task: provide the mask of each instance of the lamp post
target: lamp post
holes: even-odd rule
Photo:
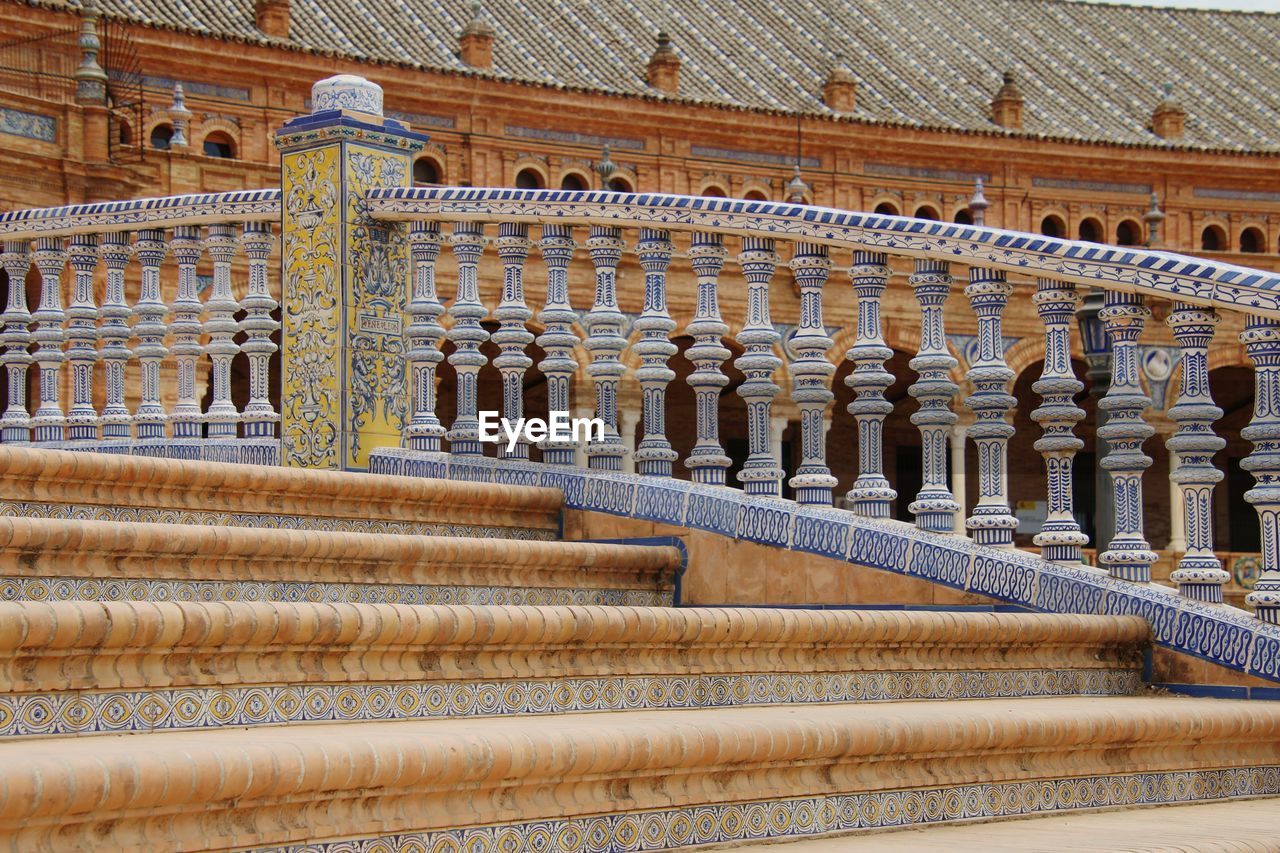
[[[1105,424],[1106,413],[1096,405],[1107,392],[1110,384],[1112,355],[1110,341],[1098,316],[1105,302],[1104,291],[1094,288],[1086,294],[1076,315],[1084,352],[1088,365],[1089,393],[1095,404],[1094,478],[1095,482],[1094,507],[1094,546],[1099,554],[1114,535],[1114,501],[1108,472],[1099,464],[1102,456],[1097,430]]]

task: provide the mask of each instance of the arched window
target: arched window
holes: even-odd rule
[[[570,172],[564,175],[560,183],[560,189],[574,191],[584,191],[589,188],[587,182],[580,174]]]
[[[440,166],[432,159],[428,157],[421,157],[413,162],[413,185],[418,186],[438,185],[442,183]]]
[[[1203,229],[1201,237],[1201,247],[1202,251],[1225,251],[1227,248],[1227,238],[1224,230],[1221,226],[1215,225],[1209,225]]]
[[[922,205],[916,209],[914,216],[918,219],[922,219],[934,221],[939,221],[940,217],[938,211],[931,206],[927,205]]]
[[[722,188],[717,185],[712,184],[704,188],[700,194],[704,197],[724,198],[728,196]]]
[[[131,145],[133,141],[133,132],[131,127],[127,121],[119,121],[118,139],[119,145],[127,146]]]
[[[1142,244],[1141,229],[1137,223],[1131,220],[1124,220],[1117,225],[1116,238],[1116,244],[1120,246],[1138,246]]]
[[[874,208],[874,213],[882,215],[890,215],[894,216],[899,215],[899,210],[892,202],[882,202]]]
[[[750,190],[744,196],[745,200],[762,201],[767,201],[768,199],[764,193],[758,190]]]
[[[624,193],[631,193],[635,191],[627,179],[622,177],[613,177],[608,182],[608,187],[610,191]]]
[[[226,159],[235,159],[235,142],[226,132],[216,131],[207,135],[203,142],[202,149],[205,156]]]
[[[973,219],[971,214],[967,208],[962,208],[957,210],[954,216],[954,222],[958,224],[971,225],[973,224]]]
[[[1061,239],[1065,238],[1066,234],[1066,226],[1062,219],[1055,215],[1048,215],[1042,219],[1040,227],[1040,233],[1045,236]]]
[[[1255,227],[1249,227],[1242,231],[1240,237],[1240,251],[1248,253],[1257,253],[1265,251],[1265,238],[1261,230]]]
[[[1099,243],[1103,242],[1103,229],[1101,223],[1097,220],[1092,218],[1088,218],[1081,221],[1079,225],[1078,238],[1083,241]]]
[[[172,125],[166,124],[159,124],[152,129],[150,136],[150,143],[152,148],[159,150],[169,150],[172,138],[174,134],[174,129]]]
[[[516,187],[520,189],[544,189],[544,184],[542,176],[537,170],[530,168],[526,168],[517,173],[515,183]]]

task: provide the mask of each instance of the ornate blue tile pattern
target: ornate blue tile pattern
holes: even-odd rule
[[[57,121],[54,117],[8,108],[0,108],[0,133],[22,137],[45,142],[55,142],[57,137]]]
[[[434,831],[272,848],[293,853],[402,853],[421,850],[478,853],[581,853],[645,851],[704,844],[724,843],[963,820],[1031,815],[1041,812],[1126,807],[1280,794],[1280,767],[1268,767],[1111,775],[890,791],[692,807],[592,817],[559,818],[526,823]]]
[[[931,533],[897,520],[864,518],[844,510],[797,505],[777,498],[749,496],[736,489],[633,475],[486,457],[460,459],[399,449],[376,451],[371,458],[371,472],[488,481],[520,472],[536,475],[537,485],[563,489],[567,506],[688,527],[843,560],[851,564],[902,573],[1044,612],[1094,614],[1137,614],[1150,621],[1156,642],[1170,649],[1274,681],[1280,681],[1280,626],[1255,619],[1243,610],[1187,599],[1168,587],[1136,584],[1104,575],[1092,568],[1048,562],[1026,552],[986,547],[952,535]]]
[[[85,232],[123,231],[135,227],[170,227],[188,224],[201,224],[210,220],[223,222],[280,221],[280,189],[261,189],[69,205],[58,207],[0,212],[0,236],[9,240],[32,239],[43,236],[57,236]]]

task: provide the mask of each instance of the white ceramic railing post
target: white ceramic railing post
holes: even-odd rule
[[[512,223],[501,223],[496,243],[498,254],[504,269],[501,301],[493,313],[500,325],[491,338],[500,348],[500,353],[494,360],[494,366],[499,369],[502,381],[504,415],[513,425],[524,416],[523,386],[525,373],[533,363],[524,350],[535,338],[524,325],[533,316],[525,301],[523,279],[523,272],[531,244],[527,225]],[[509,453],[505,442],[499,444],[498,455],[504,458],[529,459],[528,441],[522,432]]]
[[[548,413],[569,412],[569,388],[578,366],[572,352],[580,341],[572,327],[577,318],[570,303],[567,279],[567,272],[575,247],[570,226],[544,224],[538,245],[547,272],[547,288],[544,306],[537,316],[545,331],[535,339],[545,354],[539,365],[540,371],[547,377]],[[574,464],[576,447],[572,440],[547,438],[539,443],[546,463],[568,465]]]
[[[595,272],[594,304],[584,319],[588,333],[585,345],[593,358],[586,369],[595,386],[595,417],[604,423],[603,441],[592,440],[587,448],[588,466],[593,469],[620,471],[625,450],[618,429],[618,386],[625,369],[619,357],[626,347],[626,340],[622,333],[624,318],[618,307],[616,274],[624,246],[618,227],[592,226],[587,244]]]
[[[1007,389],[1015,374],[1005,363],[1003,351],[1002,316],[1012,290],[1002,271],[974,266],[969,271],[969,285],[964,289],[978,321],[978,357],[965,376],[975,389],[965,402],[976,418],[967,431],[977,447],[979,497],[965,525],[976,543],[994,547],[1011,548],[1018,523],[1009,506],[1007,475],[1007,447],[1015,430],[1006,417],[1017,401]]]
[[[209,408],[204,417],[209,439],[235,438],[239,417],[231,396],[231,376],[233,360],[240,348],[233,339],[239,329],[235,314],[239,306],[233,295],[231,280],[231,268],[237,247],[235,230],[231,225],[215,224],[209,227],[205,245],[212,261],[213,277],[210,295],[206,305],[209,317],[203,325],[203,331],[208,335],[209,341],[205,348],[210,360],[211,395]]]
[[[1070,356],[1070,327],[1080,302],[1074,284],[1039,278],[1033,299],[1045,327],[1045,357],[1041,376],[1032,386],[1043,402],[1030,415],[1044,430],[1033,446],[1043,455],[1046,470],[1048,514],[1040,531],[1032,538],[1046,560],[1067,564],[1082,563],[1081,548],[1088,542],[1074,516],[1073,471],[1074,457],[1085,443],[1074,434],[1075,425],[1087,414],[1075,403],[1075,396],[1085,387],[1072,370]]]
[[[642,417],[644,434],[637,447],[634,457],[636,471],[642,475],[670,477],[677,455],[667,438],[665,417],[667,388],[676,375],[668,366],[669,359],[679,349],[668,339],[676,325],[670,316],[667,306],[667,273],[674,247],[666,230],[641,229],[637,245],[637,254],[645,275],[645,291],[644,308],[634,327],[642,334],[633,347],[641,362],[635,373],[642,390]],[[624,441],[633,439],[624,434]]]
[[[729,382],[721,367],[730,354],[720,340],[730,330],[722,320],[718,303],[718,279],[727,253],[718,234],[694,232],[688,256],[697,281],[697,301],[695,315],[685,332],[695,340],[685,353],[695,369],[686,380],[695,393],[696,442],[686,462],[694,482],[712,485],[724,485],[730,460],[725,454],[719,440],[718,406],[721,391]]]
[[[799,504],[831,506],[832,492],[837,482],[826,463],[826,444],[823,423],[827,408],[834,397],[828,385],[836,367],[826,357],[833,340],[826,335],[822,309],[822,290],[830,274],[831,264],[826,246],[797,242],[793,259],[790,264],[800,291],[801,305],[799,326],[788,344],[793,356],[790,368],[792,379],[792,399],[800,410],[802,460],[789,483]]]
[[[268,275],[268,262],[275,240],[270,222],[245,223],[240,241],[249,263],[249,278],[246,294],[240,304],[245,315],[240,325],[247,338],[239,348],[248,358],[250,379],[250,397],[242,417],[245,438],[270,438],[275,436],[280,416],[271,403],[269,375],[271,355],[279,349],[270,337],[282,325],[271,316],[280,303],[269,292]]]
[[[165,320],[168,310],[161,297],[160,268],[167,250],[163,231],[159,229],[145,229],[138,232],[134,247],[141,270],[140,296],[132,311],[137,320],[132,330],[139,340],[135,352],[141,367],[141,392],[139,406],[133,417],[136,438],[141,440],[165,438],[167,416],[161,400],[160,373],[161,364],[168,352],[163,342],[168,329]]]
[[[455,419],[447,434],[452,454],[467,456],[484,455],[479,436],[478,411],[478,374],[487,361],[479,349],[489,336],[480,323],[487,313],[480,300],[478,288],[478,265],[486,243],[482,224],[461,222],[456,224],[451,239],[451,248],[457,262],[457,293],[449,313],[454,322],[446,335],[456,348],[447,361],[456,369],[457,399]]]
[[[1097,433],[1109,444],[1109,452],[1100,464],[1111,474],[1115,507],[1115,535],[1099,560],[1114,577],[1140,583],[1150,583],[1150,567],[1158,558],[1144,537],[1142,475],[1153,461],[1142,452],[1142,443],[1155,432],[1141,415],[1152,403],[1143,392],[1138,373],[1136,345],[1150,313],[1139,295],[1107,291],[1105,307],[1098,313],[1113,345],[1111,387],[1098,405],[1107,413],[1107,422]]]
[[[1214,310],[1176,302],[1167,322],[1182,351],[1179,397],[1167,413],[1178,425],[1177,431],[1166,442],[1173,466],[1169,476],[1180,492],[1185,550],[1170,578],[1187,598],[1222,603],[1222,586],[1231,579],[1223,569],[1213,550],[1213,487],[1225,477],[1213,464],[1213,456],[1226,446],[1226,441],[1214,433],[1213,425],[1224,413],[1213,402],[1209,389],[1208,349],[1220,318]]]
[[[855,418],[858,440],[858,477],[847,495],[854,512],[867,517],[880,518],[889,516],[892,502],[898,496],[883,473],[883,422],[894,406],[885,399],[884,393],[895,381],[883,365],[894,353],[884,342],[881,318],[881,300],[888,283],[890,271],[886,254],[855,250],[849,274],[856,294],[858,315],[855,342],[845,356],[855,366],[844,382],[855,392],[855,398],[846,408]]]
[[[31,262],[28,243],[24,241],[5,241],[0,259],[9,280],[8,300],[1,319],[4,323],[3,342],[6,350],[0,360],[7,372],[8,386],[7,408],[0,420],[0,439],[5,443],[25,443],[31,441],[31,423],[27,408],[27,373],[33,359],[28,350],[32,339],[29,329],[31,318],[26,299],[26,278]]]
[[[943,306],[950,293],[952,279],[947,262],[918,259],[909,280],[921,309],[921,340],[919,353],[909,363],[920,376],[908,391],[919,401],[919,408],[910,419],[920,429],[922,444],[922,488],[909,508],[921,529],[942,533],[953,533],[955,515],[960,509],[947,487],[946,454],[949,433],[958,416],[950,409],[950,402],[959,388],[948,375],[957,365],[957,360],[948,353],[943,320]]]
[[[127,233],[106,233],[100,240],[99,252],[106,269],[106,287],[104,299],[99,312],[101,318],[100,335],[103,344],[100,354],[104,364],[105,384],[105,403],[100,418],[102,440],[129,439],[132,419],[125,402],[125,368],[132,354],[126,345],[130,337],[130,328],[127,322],[132,313],[125,299],[125,273],[132,256],[132,251]]]
[[[435,274],[442,239],[438,223],[417,221],[411,225],[409,243],[414,272],[414,289],[406,311],[412,317],[405,332],[410,348],[407,356],[411,365],[411,398],[413,410],[405,432],[407,447],[418,450],[435,452],[441,450],[441,441],[445,431],[436,414],[436,369],[444,357],[437,344],[445,332],[438,319],[444,310],[437,293]]]
[[[1273,624],[1280,624],[1280,320],[1251,316],[1239,338],[1255,367],[1254,412],[1250,424],[1241,431],[1241,436],[1254,444],[1254,451],[1241,462],[1241,467],[1252,474],[1257,484],[1244,497],[1258,512],[1260,522],[1262,571],[1245,601],[1254,608],[1258,619]]]
[[[93,398],[93,368],[98,356],[96,345],[98,334],[97,323],[98,311],[95,304],[94,275],[99,260],[97,235],[82,234],[71,237],[69,248],[69,262],[73,272],[73,286],[71,300],[68,306],[67,347],[66,356],[71,368],[72,399],[67,414],[67,438],[72,441],[93,440],[97,438],[98,417]]]
[[[746,494],[779,496],[784,473],[774,454],[771,409],[773,400],[781,390],[772,378],[783,362],[772,350],[781,337],[771,322],[769,287],[780,259],[770,238],[743,237],[738,261],[747,284],[747,317],[737,339],[744,352],[733,363],[744,374],[744,381],[736,391],[746,401],[748,422],[749,454],[738,477]]]
[[[171,414],[172,434],[174,438],[200,438],[202,433],[201,412],[195,391],[197,362],[204,351],[198,340],[204,328],[199,319],[203,309],[197,292],[196,269],[201,253],[198,227],[178,226],[173,229],[170,246],[178,268],[178,286],[176,298],[172,306],[173,318],[170,325],[173,341],[170,351],[174,357],[177,370],[177,398]]]
[[[60,370],[64,357],[62,346],[65,340],[63,326],[66,316],[62,306],[61,283],[67,257],[63,237],[43,237],[36,240],[34,259],[41,276],[41,295],[38,307],[32,316],[36,325],[32,337],[37,346],[33,357],[39,369],[39,405],[31,421],[34,442],[56,442],[65,439],[65,417],[62,410],[60,396]]]

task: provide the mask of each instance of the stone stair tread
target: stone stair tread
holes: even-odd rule
[[[1280,706],[1219,700],[1141,696],[751,707],[395,722],[331,724],[100,737],[90,749],[78,738],[37,738],[0,743],[6,783],[0,791],[0,834],[32,845],[53,836],[70,845],[77,832],[108,832],[121,847],[156,842],[176,816],[212,848],[299,838],[346,837],[413,829],[432,822],[451,827],[720,802],[740,802],[847,792],[1126,774],[1275,767],[1280,761]]]
[[[1116,851],[1120,853],[1154,853],[1161,850],[1188,853],[1268,853],[1280,847],[1280,798],[1156,806],[1146,808],[1043,815],[997,822],[929,826],[856,835],[838,835],[807,839],[785,840],[742,846],[780,853],[875,853],[893,851],[997,851],[1049,853],[1070,853],[1074,851]]]

